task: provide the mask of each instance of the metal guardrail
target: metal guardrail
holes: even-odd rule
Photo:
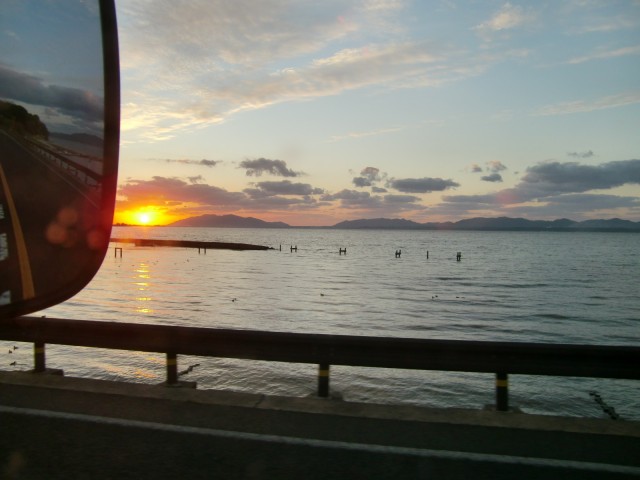
[[[71,171],[73,176],[82,180],[87,186],[94,187],[98,187],[101,183],[102,179],[102,175],[85,166],[78,163],[50,149],[39,143],[27,138],[23,139],[32,147],[38,149],[39,153],[46,158],[53,161],[57,166],[66,170]]]
[[[0,339],[34,343],[34,372],[45,372],[45,343],[112,349],[166,353],[167,359],[167,385],[178,385],[177,355],[183,355],[319,364],[318,395],[329,396],[329,365],[339,365],[406,369],[492,373],[496,374],[496,409],[502,411],[508,410],[508,374],[612,378],[640,380],[640,347],[619,346],[440,340],[274,332],[73,320],[52,318],[26,317],[0,321]]]

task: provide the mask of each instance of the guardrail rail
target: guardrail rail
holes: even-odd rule
[[[45,344],[53,344],[162,353],[166,354],[167,385],[178,385],[177,355],[185,355],[314,364],[318,365],[318,395],[326,398],[329,394],[329,371],[331,365],[338,365],[385,368],[494,373],[496,378],[496,409],[503,412],[509,410],[508,391],[508,374],[516,374],[624,379],[640,380],[640,347],[624,346],[442,340],[384,337],[294,333],[224,329],[76,320],[24,316],[0,322],[0,340],[34,343],[34,372],[46,372]]]

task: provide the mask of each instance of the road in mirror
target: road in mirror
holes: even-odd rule
[[[87,264],[93,263],[109,236],[98,226],[103,172],[104,132],[104,106],[103,61],[99,3],[76,1],[54,2],[25,1],[17,2],[0,0],[0,309],[35,299],[60,296],[60,290],[82,281]]]

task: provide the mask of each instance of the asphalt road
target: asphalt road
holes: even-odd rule
[[[12,301],[49,293],[71,281],[78,282],[86,264],[96,257],[96,253],[87,248],[86,234],[96,216],[95,207],[83,187],[56,168],[49,165],[23,145],[0,130],[0,164],[4,177],[0,185],[0,200],[2,207],[2,217],[0,221],[0,234],[4,233],[6,240],[6,258],[1,260],[3,275],[0,294],[9,289]],[[19,256],[21,248],[26,254],[26,259]],[[10,203],[14,204],[13,212]]]
[[[298,399],[124,384],[113,382],[0,374],[0,469],[9,478],[265,478],[344,479],[447,478],[501,479],[560,478],[566,479],[637,478],[640,473],[640,429],[637,424],[598,420],[562,419],[493,412],[432,410],[415,407],[379,406],[310,398]]]

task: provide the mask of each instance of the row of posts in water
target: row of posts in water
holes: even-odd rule
[[[346,247],[344,248],[339,248],[339,255],[346,255],[347,251]],[[402,252],[400,249],[395,251],[395,258],[401,258]],[[293,246],[292,244],[290,247],[290,252],[297,252],[298,248],[297,245]],[[462,252],[457,252],[456,255],[456,259],[457,261],[461,261],[462,257]],[[429,251],[427,251],[426,254],[426,258],[429,259]],[[280,244],[279,250],[282,251],[282,245]]]
[[[115,247],[113,255],[117,257],[118,253],[120,254],[120,258],[122,258],[122,247]],[[339,255],[346,255],[347,251],[346,247],[344,248],[339,248]],[[395,251],[395,258],[401,258],[402,252],[400,249]],[[296,244],[296,246],[291,245],[290,248],[290,252],[297,252],[298,248]],[[456,258],[457,261],[461,261],[462,257],[462,253],[457,251]],[[429,259],[429,251],[426,251],[426,258]],[[282,251],[282,245],[280,244],[279,250]],[[206,247],[203,252],[206,254]],[[200,253],[200,248],[198,248],[198,253]]]

